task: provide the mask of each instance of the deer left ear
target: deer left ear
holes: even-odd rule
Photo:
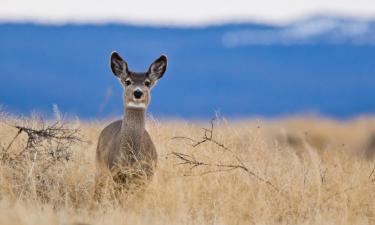
[[[167,68],[167,58],[165,55],[161,55],[160,57],[153,62],[150,66],[148,73],[151,80],[155,81],[161,78],[164,74]]]
[[[123,60],[120,55],[116,52],[112,52],[110,62],[111,69],[114,75],[118,77],[127,76],[128,74],[128,67],[126,61]]]

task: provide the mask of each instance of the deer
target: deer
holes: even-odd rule
[[[99,137],[96,152],[96,166],[97,164],[96,185],[100,182],[101,176],[103,176],[107,171],[116,183],[125,184],[135,175],[144,177],[148,180],[152,178],[157,164],[157,152],[154,144],[149,134],[145,128],[145,117],[148,106],[151,100],[151,89],[156,85],[157,81],[163,77],[167,67],[167,57],[163,54],[151,64],[146,72],[134,72],[129,69],[126,61],[116,52],[112,52],[110,59],[110,67],[112,72],[122,85],[124,89],[123,99],[124,113],[122,120],[118,120],[111,123],[102,130]]]

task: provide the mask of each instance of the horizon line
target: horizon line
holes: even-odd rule
[[[292,18],[276,21],[271,19],[251,18],[227,18],[217,19],[213,18],[200,21],[182,21],[182,20],[173,22],[161,19],[158,21],[132,19],[108,18],[68,18],[64,19],[36,18],[2,18],[0,15],[0,24],[30,24],[51,26],[82,25],[95,25],[99,26],[112,25],[122,25],[163,28],[200,28],[230,25],[253,24],[271,26],[285,26],[293,24],[297,22],[316,18],[333,19],[339,19],[354,20],[360,22],[369,22],[375,20],[375,16],[364,16],[341,13],[331,13],[319,12],[317,13],[313,13],[302,15]]]

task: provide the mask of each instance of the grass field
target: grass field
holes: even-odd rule
[[[219,119],[215,120],[211,139],[210,122],[163,121],[147,120],[147,128],[155,143],[159,156],[158,167],[154,178],[146,187],[128,190],[119,195],[114,195],[114,188],[110,185],[106,187],[104,199],[99,203],[93,199],[95,168],[95,150],[99,133],[108,121],[87,122],[71,121],[69,126],[79,129],[79,136],[84,142],[69,143],[69,149],[62,149],[73,154],[64,160],[55,157],[55,161],[47,162],[38,159],[41,155],[30,153],[28,157],[17,158],[27,146],[27,135],[23,131],[14,139],[18,130],[11,125],[18,124],[39,129],[41,122],[35,119],[18,119],[2,113],[0,124],[1,163],[0,168],[0,224],[164,224],[375,224],[375,161],[371,159],[375,129],[375,118],[360,118],[347,121],[338,121],[314,117],[287,118],[275,120],[254,119],[233,121]],[[42,141],[49,148],[58,148],[58,146]],[[205,131],[207,136],[203,138]]]

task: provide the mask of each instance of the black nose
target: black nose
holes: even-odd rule
[[[140,99],[142,97],[143,93],[143,92],[139,90],[135,90],[137,91],[134,91],[134,96],[136,99]]]

